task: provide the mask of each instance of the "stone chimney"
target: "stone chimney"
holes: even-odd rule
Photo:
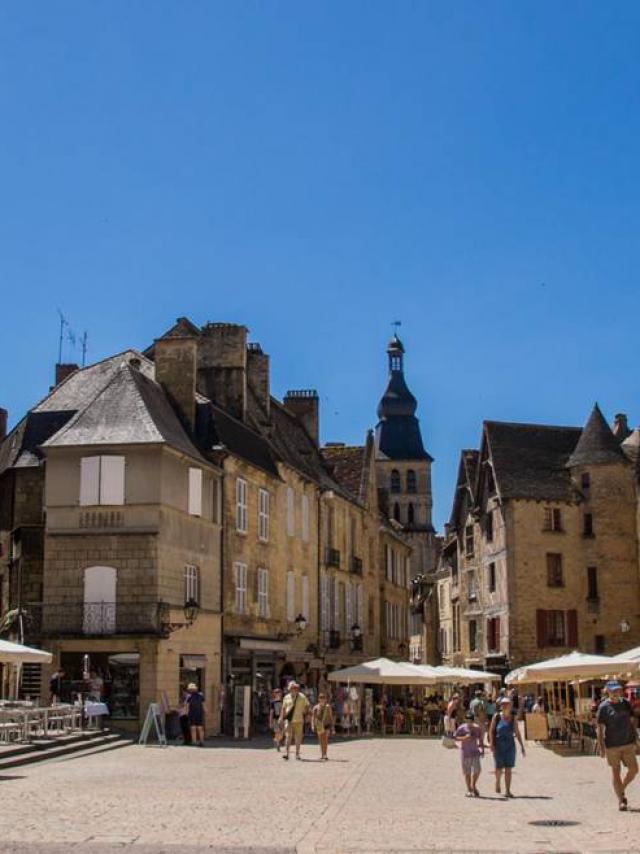
[[[263,352],[259,343],[249,343],[247,350],[247,381],[258,400],[268,419],[270,416],[270,395],[269,356]]]
[[[317,445],[319,444],[319,397],[317,391],[312,389],[304,390],[288,390],[284,398],[284,406],[302,422],[310,436]]]
[[[178,412],[185,425],[192,433],[195,429],[196,413],[196,389],[197,339],[190,337],[169,337],[156,339],[154,343],[155,378],[162,386]]]
[[[240,325],[225,323],[207,323],[202,329],[198,344],[197,381],[199,391],[235,417],[243,421],[246,417],[247,395],[247,327]]]
[[[612,430],[615,437],[621,442],[625,440],[630,434],[632,430],[629,429],[627,415],[624,413],[619,413],[614,416],[614,424]]]
[[[79,370],[79,366],[74,363],[57,363],[55,367],[55,387],[56,387],[69,376]]]
[[[6,409],[0,407],[0,442],[5,438],[7,433],[8,413]]]

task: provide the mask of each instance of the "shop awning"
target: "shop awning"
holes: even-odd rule
[[[262,651],[281,651],[285,652],[291,649],[289,642],[281,641],[266,639],[240,637],[239,640],[239,649]]]
[[[51,653],[46,651],[3,640],[0,640],[0,663],[22,664],[27,663],[39,663],[44,664],[51,663],[53,657]]]
[[[616,659],[625,662],[640,662],[640,646],[632,649],[625,652],[619,654],[615,656]]]
[[[584,679],[592,679],[630,675],[637,675],[640,671],[640,662],[620,660],[620,658],[581,653],[575,651],[569,654],[527,665],[510,672],[505,678],[506,684],[538,683]]]
[[[207,656],[203,654],[184,654],[180,656],[181,663],[181,667],[185,669],[195,670],[202,669],[206,666],[207,660]]]

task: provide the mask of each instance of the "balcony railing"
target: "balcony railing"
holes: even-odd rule
[[[340,552],[338,549],[330,548],[330,547],[326,549],[326,559],[325,561],[327,566],[336,568],[340,568]]]
[[[351,559],[351,564],[350,568],[352,573],[358,575],[362,576],[363,572],[363,562],[361,558],[354,555]]]
[[[121,635],[125,634],[166,635],[170,623],[170,608],[166,603],[155,601],[130,603],[108,602],[41,603],[25,605],[25,632],[29,638],[61,636],[81,636],[88,637]]]
[[[331,649],[336,649],[340,648],[341,644],[341,640],[340,631],[331,629],[333,630],[325,630],[323,633],[323,644],[326,648]]]

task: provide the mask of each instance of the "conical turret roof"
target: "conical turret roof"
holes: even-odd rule
[[[567,463],[568,467],[598,464],[617,463],[624,461],[625,457],[616,438],[604,417],[597,403],[596,403],[586,424],[583,429],[577,444]]]

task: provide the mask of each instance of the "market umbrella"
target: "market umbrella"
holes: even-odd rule
[[[615,656],[616,659],[623,662],[640,662],[640,647],[637,647],[619,654]]]
[[[449,682],[453,684],[466,685],[492,681],[501,682],[501,676],[494,673],[471,669],[458,667],[439,666],[431,669],[436,671],[440,676],[441,681]]]
[[[347,682],[365,684],[403,685],[432,685],[438,683],[438,678],[421,670],[420,666],[413,665],[407,662],[396,662],[386,658],[379,658],[373,660],[331,672],[328,676],[328,680],[334,682]]]
[[[4,640],[0,640],[0,663],[18,664],[31,663],[50,663],[53,655],[49,652],[15,643]]]
[[[569,654],[527,665],[510,672],[505,679],[507,684],[539,683],[577,679],[600,678],[610,676],[617,676],[627,673],[640,672],[640,663],[622,661],[618,658],[582,653],[575,651]]]

